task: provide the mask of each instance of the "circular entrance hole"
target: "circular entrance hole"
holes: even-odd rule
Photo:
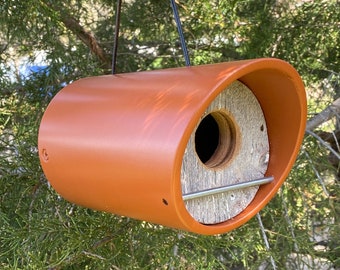
[[[198,126],[195,135],[195,149],[198,156],[200,160],[203,164],[209,168],[213,169],[222,167],[226,165],[232,158],[235,152],[237,144],[237,131],[236,126],[233,120],[228,116],[226,112],[222,111],[216,111],[211,113],[204,117]]]

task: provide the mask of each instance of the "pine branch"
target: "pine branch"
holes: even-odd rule
[[[314,116],[310,119],[307,122],[305,133],[312,136],[318,140],[322,145],[330,151],[328,158],[333,167],[335,167],[338,172],[338,176],[340,176],[339,165],[340,158],[340,154],[338,153],[339,149],[338,138],[339,140],[339,130],[336,130],[331,133],[322,131],[314,132],[312,131],[335,116],[339,115],[340,111],[340,97],[331,104],[326,108],[318,114]],[[326,195],[327,191],[323,185],[323,187]]]
[[[46,3],[49,7],[59,15],[61,21],[65,26],[68,29],[76,35],[91,51],[95,55],[99,58],[105,68],[111,68],[111,60],[108,54],[104,50],[91,31],[87,31],[79,22],[79,21],[70,15],[66,10],[52,2],[48,2],[50,3]]]
[[[307,122],[306,129],[307,131],[311,131],[313,130],[322,124],[326,122],[336,115],[340,114],[340,98],[339,98],[334,101],[334,102],[321,112],[314,116],[310,119]]]
[[[110,63],[109,59],[100,45],[94,36],[90,31],[86,31],[79,23],[78,21],[71,17],[67,14],[63,14],[61,18],[66,27],[74,33],[86,46],[90,48],[91,52],[95,54],[101,61],[105,66],[109,66],[110,68]]]

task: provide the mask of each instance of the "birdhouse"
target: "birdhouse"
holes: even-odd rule
[[[47,178],[56,191],[67,200],[82,206],[160,224],[171,227],[207,235],[225,233],[245,223],[270,201],[284,181],[294,163],[304,135],[306,116],[306,98],[303,84],[296,70],[286,62],[275,59],[258,59],[206,65],[85,78],[74,82],[62,89],[52,100],[45,112],[40,125],[38,145],[41,164]]]

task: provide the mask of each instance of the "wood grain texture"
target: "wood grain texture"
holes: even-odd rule
[[[238,183],[263,177],[267,169],[269,158],[269,145],[266,125],[262,110],[256,98],[248,87],[238,81],[236,81],[219,94],[206,110],[192,134],[188,142],[182,162],[181,173],[182,194]],[[199,198],[185,201],[186,208],[191,215],[198,221],[205,224],[216,224],[232,218],[244,210],[253,199],[259,187],[250,187],[247,188]],[[220,141],[216,149],[221,153],[214,156],[228,155],[223,158],[221,162],[208,161],[203,163],[197,153],[195,143],[195,134],[197,129],[204,118],[209,114],[214,116],[215,121],[219,124],[220,135]],[[231,147],[234,150],[224,150]],[[209,140],[203,143],[210,144]],[[234,135],[231,139],[231,131]],[[229,121],[224,121],[221,117]],[[234,132],[229,130],[234,128]],[[225,143],[220,143],[222,139]],[[230,127],[226,126],[229,122]]]

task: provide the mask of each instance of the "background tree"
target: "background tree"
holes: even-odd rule
[[[228,0],[189,0],[177,1],[191,58],[194,65],[260,57],[278,57],[291,63],[300,72],[308,92],[309,120],[308,130],[295,167],[275,198],[260,213],[262,225],[254,218],[240,228],[223,235],[206,237],[166,228],[161,226],[82,208],[65,201],[50,187],[40,167],[37,152],[37,133],[42,114],[52,97],[65,85],[79,78],[110,73],[111,52],[113,43],[115,1],[108,0],[74,1],[26,0],[0,0],[0,242],[0,269],[257,269],[261,268],[320,269],[340,268],[340,221],[340,194],[338,174],[339,160],[339,47],[340,9],[336,0],[297,1],[283,0],[244,1]],[[169,1],[149,0],[127,0],[123,2],[121,33],[118,54],[117,72],[128,72],[182,66],[184,62]],[[263,238],[263,228],[268,239],[269,249]]]

